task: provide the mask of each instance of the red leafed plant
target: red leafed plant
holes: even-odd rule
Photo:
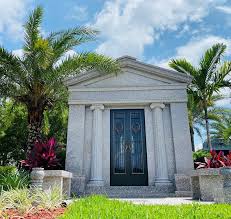
[[[30,169],[37,167],[40,167],[46,169],[55,169],[60,165],[56,155],[56,142],[54,138],[50,138],[48,141],[42,142],[36,142],[31,152],[26,160],[22,160],[21,163],[23,167]]]
[[[205,162],[196,162],[197,168],[197,169],[206,168],[214,168],[227,167],[231,167],[231,151],[226,155],[225,156],[223,151],[221,151],[218,153],[214,150],[210,150],[211,158],[204,158]]]

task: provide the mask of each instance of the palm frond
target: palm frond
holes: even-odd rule
[[[42,21],[43,11],[42,7],[39,6],[31,13],[28,20],[24,26],[25,28],[25,44],[24,49],[26,52],[30,52],[34,50],[34,47],[36,42],[40,36],[40,26]]]
[[[64,77],[70,76],[71,75],[75,75],[79,73],[84,71],[88,71],[94,69],[103,73],[117,73],[120,71],[120,67],[117,61],[114,60],[110,58],[103,55],[99,55],[95,53],[83,53],[76,55],[77,56],[70,57],[62,62],[56,69],[56,74],[60,74]]]
[[[207,83],[211,80],[211,78],[213,75],[213,71],[216,70],[217,65],[220,61],[221,55],[224,54],[225,50],[226,50],[226,46],[223,44],[218,43],[218,44],[213,45],[211,48],[206,51],[200,62],[200,65],[202,73],[203,74],[205,75]]]
[[[190,63],[185,59],[173,59],[169,62],[169,66],[175,70],[179,72],[194,76],[197,72],[197,70],[193,67],[191,63]]]
[[[26,70],[24,65],[20,58],[19,58],[6,50],[2,47],[0,47],[0,87],[2,83],[6,83],[7,81],[18,85],[18,86],[22,85],[23,86],[27,86],[27,88],[30,88],[29,80],[28,79]]]
[[[61,31],[56,33],[52,33],[47,39],[53,49],[54,55],[54,63],[58,59],[66,52],[70,50],[74,47],[87,42],[95,40],[96,36],[98,33],[98,31],[92,29],[87,27],[77,27],[75,28],[69,29],[65,31]]]

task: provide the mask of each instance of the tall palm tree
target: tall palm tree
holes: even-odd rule
[[[185,59],[178,59],[174,60],[174,59],[170,61],[169,66],[179,72],[192,75],[193,79],[192,84],[187,88],[196,94],[204,112],[204,116],[207,138],[207,142],[210,148],[212,148],[211,143],[209,123],[208,108],[209,103],[212,97],[215,93],[219,93],[220,89],[224,87],[230,87],[230,80],[226,79],[226,76],[230,73],[231,69],[231,62],[227,61],[222,63],[220,58],[225,54],[226,46],[223,44],[216,44],[206,51],[204,55],[201,59],[198,67],[195,67]]]
[[[119,71],[119,67],[116,61],[104,56],[91,52],[77,54],[64,59],[65,54],[76,46],[94,40],[99,32],[87,27],[78,27],[57,32],[52,32],[46,37],[43,36],[40,28],[43,16],[43,8],[37,7],[30,15],[24,27],[25,31],[24,45],[23,49],[24,53],[23,57],[17,57],[11,52],[7,51],[4,47],[0,47],[0,96],[5,96],[13,99],[18,102],[22,103],[26,106],[28,113],[28,134],[27,152],[29,153],[35,141],[41,139],[41,128],[44,116],[44,111],[52,106],[60,97],[65,88],[63,82],[66,77],[72,76],[84,71],[87,71],[94,68],[104,73],[115,73]]]
[[[221,139],[225,142],[231,142],[231,111],[229,110],[228,110],[222,114],[222,119],[220,121],[214,122],[211,124],[212,132],[211,130],[212,137],[217,139]]]
[[[201,130],[205,127],[204,116],[202,105],[200,102],[196,93],[191,91],[192,90],[188,90],[188,104],[187,102],[188,112],[189,124],[191,140],[192,147],[192,151],[195,151],[194,137],[195,133],[202,139],[202,135]],[[221,118],[221,114],[225,113],[225,109],[215,106],[215,102],[223,98],[223,96],[221,95],[213,95],[208,105],[208,118],[210,121],[219,122]]]

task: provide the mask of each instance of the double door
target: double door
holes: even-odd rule
[[[110,168],[111,176],[110,180],[110,184],[116,186],[143,186],[148,184],[147,163],[146,145],[145,134],[144,111],[139,109],[133,109],[129,110],[111,110],[111,121],[110,162],[111,167]]]

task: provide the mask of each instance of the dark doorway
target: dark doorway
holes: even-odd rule
[[[136,109],[138,110],[128,109],[123,110],[111,110],[111,120],[110,153],[110,169],[111,175],[110,184],[113,186],[144,186],[148,185],[147,162],[146,146],[145,133],[144,110]]]

